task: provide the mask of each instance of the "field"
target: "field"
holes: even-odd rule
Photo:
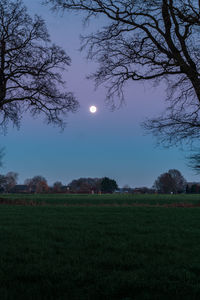
[[[9,200],[9,203],[14,204],[17,202],[21,202],[26,205],[30,203],[34,204],[60,205],[80,206],[81,205],[116,205],[139,205],[143,204],[148,205],[168,205],[181,204],[196,205],[200,205],[200,195],[196,194],[182,194],[172,195],[150,194],[140,194],[136,195],[130,194],[103,194],[105,195],[87,194],[41,194],[5,194],[0,196],[0,203],[5,199]]]
[[[172,299],[200,299],[200,210],[198,206],[200,202],[200,195],[101,195],[3,195],[0,207],[0,243],[1,247],[0,264],[0,299],[50,299],[89,300]],[[172,203],[177,203],[177,207],[171,207]],[[190,204],[197,207],[189,207]]]

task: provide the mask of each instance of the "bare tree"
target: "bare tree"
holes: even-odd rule
[[[62,182],[58,181],[56,181],[53,185],[53,190],[56,194],[57,193],[61,192],[61,189],[63,185],[62,186]]]
[[[101,183],[102,179],[98,178],[81,178],[73,180],[68,184],[68,186],[71,192],[78,193],[90,193],[93,191],[97,193],[98,192],[101,190]]]
[[[115,93],[123,100],[123,87],[128,80],[139,81],[152,81],[156,85],[163,81],[166,81],[167,97],[167,110],[158,118],[147,121],[143,126],[161,138],[162,142],[172,143],[182,141],[189,138],[200,138],[200,45],[199,41],[200,21],[200,1],[196,0],[115,0],[46,0],[45,3],[51,3],[54,9],[62,9],[68,11],[72,10],[85,13],[85,21],[95,18],[101,15],[106,17],[107,21],[106,25],[96,32],[87,36],[82,38],[83,44],[82,48],[87,48],[89,59],[95,60],[99,63],[99,67],[95,73],[89,76],[94,79],[97,85],[104,83],[108,83],[108,92],[107,99],[112,103]],[[105,18],[103,20],[105,24]]]
[[[6,192],[8,192],[17,184],[18,174],[19,173],[13,172],[8,172],[5,176],[5,182],[4,187]]]
[[[155,182],[153,186],[159,193],[173,193],[173,186],[174,182],[170,174],[168,173],[164,173],[160,175]]]
[[[185,191],[187,183],[185,179],[179,170],[175,169],[171,169],[168,171],[168,175],[169,173],[174,182],[173,187],[173,192],[176,193],[180,193],[184,191]]]
[[[6,180],[5,175],[0,174],[0,190],[1,194],[3,192],[5,192],[5,188]]]
[[[195,153],[189,157],[188,158],[189,161],[188,166],[195,171],[196,171],[197,175],[198,174],[200,173],[200,155],[199,153]]]
[[[17,184],[18,173],[14,172],[9,172],[5,175],[0,175],[0,191],[2,192],[6,192],[6,193],[10,192],[13,187]]]
[[[180,193],[185,191],[186,185],[186,181],[180,172],[181,171],[179,171],[175,169],[170,169],[169,171],[160,175],[156,180],[153,187],[159,192],[162,193]]]
[[[33,192],[38,193],[47,192],[49,188],[48,189],[47,179],[42,176],[39,175],[35,176],[33,178],[27,179],[24,181],[24,184],[28,186],[29,190],[29,192]]]
[[[44,114],[46,122],[56,124],[60,126],[64,126],[63,117],[68,111],[75,112],[78,106],[78,103],[71,92],[65,92],[65,84],[60,73],[70,65],[70,59],[63,49],[56,45],[51,43],[49,35],[43,19],[35,14],[34,20],[28,15],[27,10],[21,0],[11,1],[13,0],[1,0],[0,3],[0,126],[6,128],[9,120],[18,126],[23,113],[28,110],[32,115]]]

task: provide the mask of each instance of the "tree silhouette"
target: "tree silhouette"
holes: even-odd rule
[[[17,183],[18,173],[14,172],[9,172],[5,175],[2,175],[1,173],[0,178],[0,191],[3,192],[10,192],[12,189]]]
[[[28,15],[27,10],[21,0],[12,1],[10,0],[2,0],[0,3],[0,128],[6,128],[9,121],[12,121],[15,125],[19,126],[20,120],[24,112],[28,111],[34,116],[39,114],[43,114],[47,123],[52,123],[60,126],[64,126],[63,117],[68,111],[75,112],[78,106],[78,103],[71,92],[66,92],[64,82],[59,72],[63,70],[70,65],[70,59],[63,49],[51,43],[49,35],[44,21],[37,14],[33,19]]]
[[[169,171],[160,175],[156,180],[153,187],[159,192],[162,193],[180,193],[185,191],[186,187],[186,181],[180,172],[181,171],[179,171],[175,169],[170,169]]]
[[[24,184],[28,186],[29,192],[33,192],[38,193],[47,192],[49,188],[48,187],[47,181],[46,178],[40,175],[37,175],[32,178],[29,178],[24,181]]]
[[[93,191],[97,193],[98,192],[101,190],[101,179],[99,178],[78,178],[80,179],[75,179],[71,181],[68,185],[69,188],[71,192],[82,193],[90,193]]]
[[[59,193],[60,191],[61,193],[61,189],[63,185],[62,186],[62,182],[58,181],[56,181],[53,185],[53,192]]]
[[[45,3],[50,3],[54,9],[72,10],[85,13],[85,21],[103,15],[104,26],[96,32],[82,38],[82,48],[86,48],[88,52],[88,58],[97,61],[99,65],[98,69],[90,77],[94,79],[97,85],[104,83],[109,83],[107,99],[114,105],[113,98],[116,93],[123,101],[123,87],[127,81],[151,81],[156,85],[163,81],[166,83],[167,97],[167,110],[159,117],[145,122],[144,127],[160,138],[162,142],[172,143],[200,137],[200,50],[199,44],[200,14],[200,1],[194,0],[119,0],[115,1],[109,0],[46,0]]]
[[[195,171],[196,171],[197,175],[198,174],[200,173],[200,155],[199,153],[195,153],[189,157],[188,158],[189,161],[188,166]]]
[[[112,193],[119,188],[118,187],[118,186],[115,180],[111,179],[107,177],[103,177],[105,178],[102,178],[101,183],[101,191],[104,193]]]

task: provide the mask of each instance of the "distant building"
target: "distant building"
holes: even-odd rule
[[[10,191],[10,193],[30,193],[30,191],[28,185],[15,185]]]
[[[35,185],[31,185],[33,186],[19,184],[17,185],[15,185],[10,191],[10,193],[20,193],[18,194],[22,193],[20,194],[27,193],[36,193],[37,191],[37,186]]]

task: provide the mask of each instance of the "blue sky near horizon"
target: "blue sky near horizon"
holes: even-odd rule
[[[65,76],[68,90],[73,91],[80,103],[80,110],[74,114],[69,114],[64,132],[60,132],[59,128],[46,125],[41,118],[32,119],[29,115],[25,115],[22,121],[20,131],[10,126],[6,135],[2,137],[1,145],[5,147],[4,165],[1,172],[15,171],[19,173],[19,182],[23,183],[25,179],[38,175],[42,175],[47,178],[49,185],[58,180],[67,185],[71,180],[81,177],[100,177],[107,176],[115,179],[120,186],[127,184],[132,187],[147,186],[151,187],[158,176],[172,168],[179,169],[188,181],[199,181],[199,177],[187,167],[185,157],[189,156],[187,152],[175,147],[168,149],[155,146],[156,140],[150,135],[145,135],[140,123],[146,118],[158,114],[163,108],[163,101],[165,97],[164,87],[153,88],[150,84],[141,84],[130,82],[125,91],[125,104],[119,109],[111,112],[104,102],[105,96],[105,90],[102,86],[95,92],[94,83],[84,78],[95,68],[95,63],[87,62],[85,58],[86,53],[77,51],[80,46],[79,36],[83,31],[81,16],[71,14],[62,16],[51,12],[49,7],[42,6],[40,0],[24,0],[30,14],[38,13],[44,18],[52,41],[64,48],[72,60],[72,64]],[[98,107],[98,112],[94,115],[89,114],[89,107],[92,103]],[[92,23],[86,30],[91,30]]]

